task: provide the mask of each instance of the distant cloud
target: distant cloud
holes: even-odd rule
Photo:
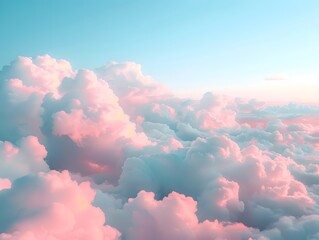
[[[274,74],[276,75],[272,75],[265,78],[264,80],[269,81],[277,81],[288,80],[288,77],[286,75],[282,74]]]

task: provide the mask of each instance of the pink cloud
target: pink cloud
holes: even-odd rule
[[[33,136],[29,136],[20,140],[19,146],[15,146],[9,142],[0,142],[0,174],[1,178],[7,178],[11,180],[14,180],[20,177],[30,174],[30,173],[45,172],[49,170],[48,166],[44,160],[47,154],[45,147],[41,144],[39,142],[37,138]]]
[[[276,74],[278,75],[274,75],[266,77],[265,80],[270,81],[280,81],[289,79],[286,77],[288,76],[286,76],[282,74]]]
[[[211,222],[207,221],[200,223],[195,213],[197,209],[196,202],[192,198],[173,192],[160,201],[154,200],[154,194],[142,191],[137,196],[135,199],[129,199],[128,202],[121,211],[121,217],[117,220],[119,228],[126,239],[151,239],[155,236],[159,239],[240,239],[247,238],[255,235],[256,230],[248,228],[242,224],[238,223],[227,223],[215,221]]]
[[[10,189],[11,187],[11,181],[9,179],[5,178],[1,178],[0,181],[0,191],[6,189]]]
[[[88,182],[84,182],[79,184],[72,180],[67,171],[59,172],[52,171],[45,174],[41,174],[20,179],[15,182],[11,189],[7,190],[0,198],[3,204],[2,209],[1,222],[5,219],[11,219],[5,224],[1,224],[1,230],[0,239],[84,239],[118,239],[120,235],[117,230],[108,226],[104,226],[105,218],[103,212],[99,209],[91,205],[95,195]]]
[[[199,100],[174,96],[166,87],[143,74],[140,65],[131,62],[121,63],[111,63],[93,71],[87,69],[77,70],[72,68],[69,62],[46,56],[32,58],[20,57],[0,72],[0,122],[0,213],[1,239],[118,239],[121,233],[124,239],[152,239],[155,235],[160,239],[289,239],[296,234],[299,239],[316,238],[319,232],[309,223],[317,221],[319,205],[318,188],[319,182],[318,151],[318,120],[319,108],[315,105],[285,104],[274,104],[259,102],[255,100],[233,99],[222,95],[207,93]]]

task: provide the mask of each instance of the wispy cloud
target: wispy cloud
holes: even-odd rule
[[[277,81],[288,80],[288,77],[284,74],[273,74],[275,75],[271,75],[265,78],[264,79],[264,80],[269,81]]]

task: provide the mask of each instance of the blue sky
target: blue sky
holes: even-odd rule
[[[48,53],[54,57],[68,59],[76,69],[84,67],[91,68],[98,67],[109,61],[134,61],[140,63],[145,73],[175,89],[210,89],[221,87],[249,86],[274,75],[282,75],[292,78],[296,76],[316,76],[319,71],[319,1],[267,0],[263,1],[197,0],[164,0],[160,1],[144,0],[98,0],[94,1],[84,0],[28,0],[0,0],[0,7],[0,66],[7,64],[18,55],[34,56]]]

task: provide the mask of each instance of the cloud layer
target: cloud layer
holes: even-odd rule
[[[255,100],[228,97],[207,92],[198,100],[176,97],[165,87],[142,73],[140,65],[130,62],[119,63],[113,62],[96,69],[73,69],[69,62],[45,55],[34,58],[20,57],[0,71],[0,181],[0,239],[160,239],[319,239],[319,106],[293,103],[282,105],[273,105]]]

